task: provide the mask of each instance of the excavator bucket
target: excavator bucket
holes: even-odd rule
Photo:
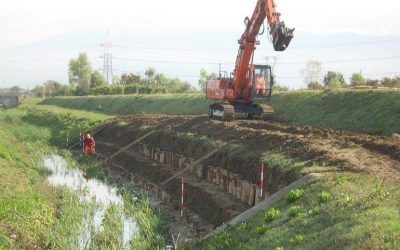
[[[293,37],[293,33],[295,29],[291,29],[286,27],[284,23],[285,22],[281,22],[276,25],[276,26],[273,31],[272,35],[273,39],[273,44],[275,51],[284,51],[288,47],[290,42]]]

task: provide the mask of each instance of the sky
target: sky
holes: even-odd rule
[[[177,31],[198,28],[233,28],[242,24],[242,19],[247,15],[251,15],[257,0],[204,0],[200,1],[180,0],[158,1],[128,0],[115,0],[111,1],[95,0],[34,0],[0,0],[0,31],[1,36],[0,47],[16,46],[70,32],[105,29],[109,28],[113,30],[132,30],[161,29],[167,31]],[[297,1],[287,0],[276,0],[277,7],[288,25],[295,26],[297,30],[313,32],[321,34],[329,34],[347,31],[372,35],[400,35],[400,18],[398,14],[400,7],[400,2],[396,0],[338,0],[332,1],[310,0]]]
[[[160,36],[173,34],[184,34],[196,30],[218,29],[230,31],[243,31],[243,20],[245,16],[251,16],[257,0],[204,0],[200,1],[180,0],[155,0],[151,1],[135,0],[115,0],[111,1],[95,0],[0,0],[0,49],[4,49],[21,46],[65,34],[99,32],[105,32],[110,29],[112,33],[130,32],[140,37],[150,31],[157,32]],[[400,16],[398,12],[400,8],[400,2],[396,0],[338,0],[332,1],[310,0],[297,1],[287,0],[276,0],[278,11],[282,13],[281,17],[289,27],[295,27],[297,32],[311,32],[315,34],[325,35],[349,32],[372,36],[400,36]],[[217,44],[217,49],[225,46],[222,44]],[[204,38],[208,35],[205,31]],[[182,40],[187,38],[182,35]]]

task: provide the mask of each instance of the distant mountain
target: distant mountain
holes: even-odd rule
[[[162,31],[130,32],[111,34],[110,39],[114,43],[113,54],[113,64],[115,76],[125,72],[143,72],[147,67],[152,66],[169,76],[176,76],[186,80],[196,86],[200,69],[204,68],[210,71],[218,71],[220,62],[222,69],[229,72],[233,69],[238,47],[237,41],[243,31],[234,29],[216,30],[192,30],[180,33],[163,33]],[[306,62],[311,59],[321,60],[325,70],[333,70],[342,72],[347,78],[354,72],[362,71],[367,77],[380,78],[387,75],[400,75],[400,37],[382,37],[368,36],[351,33],[345,33],[330,35],[321,35],[296,31],[290,47],[284,52],[274,52],[270,43],[265,36],[260,37],[261,45],[257,49],[254,61],[258,63],[266,63],[268,56],[268,62],[274,64],[278,82],[293,88],[298,88],[304,86],[300,73]],[[0,87],[17,85],[31,88],[38,84],[50,79],[65,83],[68,81],[68,62],[80,52],[88,53],[94,68],[101,70],[103,49],[100,45],[106,40],[106,33],[94,31],[89,33],[70,33],[17,47],[0,49]]]

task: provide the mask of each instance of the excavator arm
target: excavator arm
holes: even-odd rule
[[[248,81],[251,80],[248,73],[251,69],[249,67],[251,61],[256,47],[260,42],[256,40],[265,19],[267,19],[269,30],[269,34],[271,35],[273,46],[275,51],[284,51],[288,46],[293,36],[294,29],[290,29],[285,26],[284,22],[280,21],[280,14],[276,10],[276,6],[274,0],[258,0],[256,7],[251,18],[246,17],[245,22],[246,28],[240,40],[238,41],[240,45],[236,61],[236,66],[233,72],[234,76],[234,81],[236,91],[234,91],[236,96],[240,95],[240,91],[246,91],[249,85]]]

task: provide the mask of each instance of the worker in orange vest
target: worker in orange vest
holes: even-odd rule
[[[265,93],[265,80],[263,75],[261,74],[257,74],[256,79],[256,95],[264,95]]]
[[[87,155],[95,153],[95,141],[93,137],[89,134],[88,135],[87,133],[86,138],[84,141],[84,153]]]

